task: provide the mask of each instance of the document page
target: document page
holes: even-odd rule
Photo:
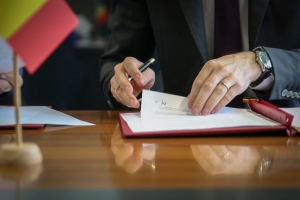
[[[82,121],[75,118],[66,114],[44,106],[22,106],[24,107],[20,107],[20,123],[23,124],[43,124],[62,125],[85,126],[95,125],[94,124],[87,122]],[[16,124],[15,119],[15,107],[11,106],[0,106],[0,126],[7,126]]]
[[[192,116],[190,110],[187,106],[188,102],[187,97],[180,96],[146,90],[145,90],[143,92],[142,104],[140,113],[126,113],[120,114],[127,123],[133,132],[149,132],[158,131],[181,130],[202,129],[219,128],[249,126],[271,126],[278,125],[278,123],[257,115],[245,109],[240,109],[225,107],[217,113],[204,116],[201,115],[197,116]]]

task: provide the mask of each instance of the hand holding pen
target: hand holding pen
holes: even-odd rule
[[[140,105],[136,97],[138,96],[143,89],[150,89],[154,85],[155,79],[155,74],[153,70],[149,68],[152,64],[156,61],[152,58],[147,61],[148,62],[143,63],[132,57],[128,57],[121,63],[117,64],[114,69],[115,75],[111,79],[110,84],[111,82],[111,92],[114,98],[119,102],[127,106],[134,108],[138,108]]]

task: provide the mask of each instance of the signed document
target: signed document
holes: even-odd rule
[[[154,132],[182,130],[194,130],[223,128],[238,127],[264,127],[277,126],[280,124],[274,121],[273,121],[246,109],[241,109],[225,107],[217,113],[204,116],[201,115],[197,116],[192,116],[190,110],[187,106],[188,102],[188,98],[164,93],[156,92],[148,90],[144,90],[143,93],[141,111],[138,113],[122,113],[121,117],[125,120],[132,132]]]

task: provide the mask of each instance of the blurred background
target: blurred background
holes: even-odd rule
[[[66,1],[79,19],[79,24],[72,32],[56,49],[32,76],[24,69],[23,75],[22,98],[23,105],[46,106],[50,106],[54,109],[59,110],[111,110],[103,94],[100,83],[100,71],[99,60],[104,50],[109,33],[107,25],[109,16],[109,6],[110,0],[66,0]],[[163,87],[159,63],[155,52],[153,56],[156,60],[152,68],[156,74],[156,81],[153,90],[159,91],[163,91]],[[13,95],[7,95],[0,99],[0,105],[11,105]]]
[[[62,110],[94,110],[98,109],[105,110],[110,109],[102,93],[99,81],[100,74],[99,59],[104,50],[106,39],[108,35],[107,24],[109,14],[108,10],[109,4],[109,0],[67,0],[69,6],[73,9],[79,20],[79,24],[76,28],[42,65],[35,74],[29,75],[25,69],[23,74],[24,84],[22,87],[22,94],[23,100],[26,105],[41,105],[52,106],[53,109]]]

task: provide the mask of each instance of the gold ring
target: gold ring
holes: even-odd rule
[[[229,153],[229,151],[227,147],[226,148],[227,150],[226,153],[222,156],[225,160],[226,159]]]
[[[226,87],[226,88],[228,92],[229,88],[226,83],[222,82],[220,82],[219,85],[222,85]]]

